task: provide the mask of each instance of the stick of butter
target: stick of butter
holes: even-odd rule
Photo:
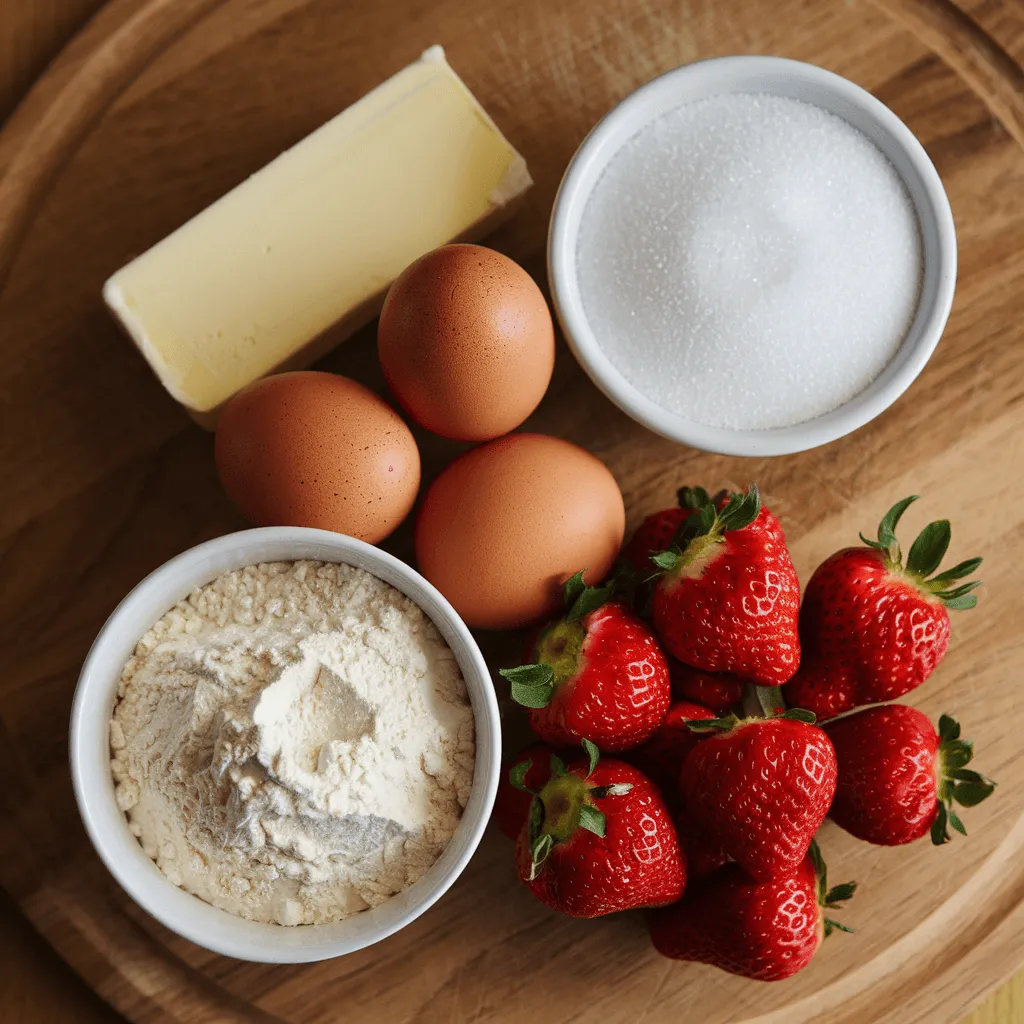
[[[213,427],[222,406],[238,390],[267,373],[306,366],[377,315],[387,287],[408,264],[426,252],[452,240],[476,240],[509,215],[514,203],[532,184],[524,161],[447,63],[442,48],[437,45],[114,274],[104,285],[103,297],[172,396],[203,426]]]

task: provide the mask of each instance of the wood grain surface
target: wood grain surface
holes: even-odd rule
[[[0,579],[0,635],[7,663],[0,684],[0,762],[7,776],[0,830],[0,882],[36,926],[97,992],[138,1021],[337,1020],[342,1005],[382,1020],[572,1020],[579,1009],[612,1021],[675,1019],[681,1006],[707,1020],[954,1021],[1020,965],[1024,943],[1023,800],[1012,791],[1024,772],[1011,724],[1022,602],[1012,586],[1020,519],[1024,361],[1016,348],[1024,306],[1023,139],[1024,11],[1012,0],[963,5],[895,0],[884,9],[827,0],[526,2],[446,0],[366,6],[320,0],[114,0],[50,70],[0,138],[0,310]],[[106,274],[436,40],[524,154],[538,182],[526,210],[492,241],[541,277],[544,224],[559,175],[579,138],[615,100],[663,68],[728,51],[777,53],[820,63],[863,84],[896,110],[925,143],[948,187],[960,238],[961,280],[947,336],[922,378],[895,408],[851,438],[802,456],[754,461],[706,456],[654,438],[606,405],[561,347],[553,390],[528,426],[576,439],[606,460],[623,486],[631,522],[663,503],[683,480],[735,485],[757,478],[786,527],[803,579],[822,556],[873,523],[890,500],[912,490],[926,495],[919,517],[948,514],[956,525],[952,557],[985,554],[987,587],[977,612],[955,618],[953,652],[915,701],[930,713],[955,708],[980,749],[978,764],[1004,784],[968,821],[972,837],[946,849],[876,850],[831,829],[824,838],[834,869],[863,885],[848,916],[860,933],[831,940],[811,969],[785,985],[761,986],[655,958],[633,916],[592,923],[555,919],[518,889],[502,837],[490,833],[463,880],[432,912],[397,937],[345,960],[310,967],[266,968],[219,959],[172,937],[128,904],[93,857],[73,809],[66,768],[66,718],[77,669],[95,630],[123,593],[146,571],[185,546],[241,525],[216,488],[208,439],[187,423],[103,315],[97,289]],[[92,1021],[107,1018],[0,904],[1,1019]],[[15,96],[91,2],[19,2],[0,11],[5,97]],[[329,358],[327,365],[381,387],[368,331]],[[1023,1021],[1019,984],[1008,986],[970,1019],[982,1024]],[[419,434],[430,473],[451,457],[453,446]],[[496,659],[512,648],[509,638],[484,638]],[[408,556],[405,531],[388,546]]]

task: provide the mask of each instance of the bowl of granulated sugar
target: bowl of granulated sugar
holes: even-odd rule
[[[899,117],[861,87],[822,68],[779,57],[721,57],[680,67],[650,82],[622,101],[589,134],[570,163],[555,201],[547,253],[554,303],[568,344],[594,383],[627,414],[665,437],[708,451],[749,456],[779,455],[809,449],[846,435],[881,414],[915,381],[940,340],[951,306],[956,278],[956,233],[945,189],[923,147]]]

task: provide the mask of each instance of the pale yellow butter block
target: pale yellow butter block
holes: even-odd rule
[[[113,275],[104,285],[104,298],[172,396],[202,424],[212,427],[224,402],[245,385],[270,372],[306,366],[377,314],[387,286],[415,258],[448,241],[477,239],[507,216],[531,182],[525,163],[448,64],[437,45]]]

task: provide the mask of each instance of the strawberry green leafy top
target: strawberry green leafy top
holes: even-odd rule
[[[548,663],[537,663],[499,670],[499,674],[510,683],[512,699],[526,708],[544,708],[551,702],[557,682],[555,669]],[[565,609],[564,621],[568,623],[577,623],[587,615],[611,600],[615,593],[616,585],[614,580],[599,587],[588,587],[584,580],[584,569],[567,579],[562,590]]]
[[[752,484],[747,493],[731,493],[722,509],[703,487],[681,488],[678,497],[681,507],[695,510],[693,515],[686,517],[669,548],[650,557],[659,570],[670,572],[691,560],[699,551],[703,551],[708,545],[720,542],[724,533],[743,529],[755,521],[761,510],[761,502],[757,484]]]
[[[554,754],[550,756],[551,779],[541,791],[535,791],[526,785],[525,778],[532,762],[528,760],[516,765],[511,769],[509,778],[513,786],[534,796],[530,809],[529,832],[531,859],[529,879],[533,880],[555,845],[569,839],[577,828],[582,828],[601,838],[605,837],[606,817],[592,802],[593,798],[614,795],[624,795],[632,789],[631,783],[612,784],[600,787],[588,787],[585,782],[593,774],[599,759],[599,751],[595,744],[584,738],[581,743],[589,759],[587,774],[583,779],[570,774],[561,758]]]
[[[898,522],[906,510],[919,496],[913,495],[899,501],[888,511],[879,524],[876,541],[860,535],[861,540],[869,546],[884,553],[886,567],[890,572],[907,577],[922,593],[939,598],[948,609],[965,610],[977,606],[977,596],[971,592],[981,585],[981,580],[958,582],[977,570],[983,562],[980,557],[966,560],[932,577],[946,553],[951,539],[951,528],[949,520],[940,520],[928,523],[912,544],[904,567],[901,547],[895,534]]]
[[[949,714],[944,714],[939,718],[938,783],[938,805],[936,817],[931,828],[931,840],[934,845],[943,845],[951,840],[947,825],[963,835],[967,834],[965,826],[953,808],[954,801],[964,807],[973,807],[985,800],[995,790],[996,782],[965,766],[974,758],[973,742],[961,738],[961,729],[958,721]]]

